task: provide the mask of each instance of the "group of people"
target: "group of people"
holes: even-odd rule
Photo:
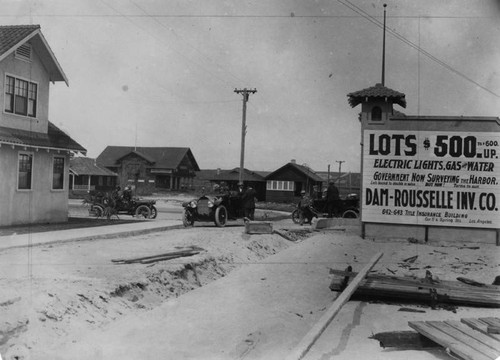
[[[310,196],[306,192],[305,190],[301,190],[301,198],[298,204],[301,216],[300,217],[300,224],[303,226],[304,222],[311,223],[313,218],[318,215],[312,206],[313,202]],[[333,181],[331,181],[327,189],[326,194],[326,209],[328,214],[328,218],[331,218],[335,215],[337,215],[339,202],[340,198],[338,189],[335,185]]]
[[[244,217],[254,221],[255,207],[257,193],[255,189],[250,185],[248,185],[245,190],[243,183],[238,183],[238,194],[241,200],[241,204],[244,213]]]
[[[114,201],[116,207],[119,207],[124,204],[128,204],[132,199],[132,189],[130,185],[128,185],[123,189],[125,190],[121,191],[121,187],[117,186],[114,190],[111,196],[113,201]]]

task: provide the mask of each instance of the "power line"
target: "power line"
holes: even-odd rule
[[[399,40],[411,47],[443,67],[479,87],[480,88],[497,97],[500,97],[500,96],[491,90],[480,84],[466,75],[457,70],[420,47],[407,39],[393,30],[387,29],[388,32]],[[362,9],[352,3],[348,0],[337,0],[338,2],[359,14],[372,23],[380,28],[384,28],[383,24],[375,18],[367,13]]]
[[[225,69],[222,69],[222,67],[214,62],[212,59],[197,48],[193,46],[179,35],[173,29],[169,29],[162,23],[152,15],[148,13],[141,7],[135,2],[133,0],[129,0],[130,2],[145,14],[145,16],[146,16],[154,21],[162,27],[168,30],[188,46],[209,60],[214,65],[218,68],[223,70],[232,77],[238,82],[244,82],[244,80],[240,79],[236,76],[230,72]]]
[[[246,15],[210,14],[135,14],[124,14],[120,15],[114,14],[78,14],[33,14],[31,16],[53,18],[57,17],[64,18],[118,18],[124,16],[132,18],[220,18],[240,18],[244,19],[273,18],[286,18],[290,19],[297,18],[324,18],[328,19],[343,18],[364,18],[364,15],[299,15],[295,14],[281,15],[264,15],[260,14],[252,15]],[[441,16],[431,15],[420,15],[421,18],[432,19],[496,19],[496,16],[455,16],[445,15]],[[393,15],[387,17],[399,19],[401,18],[414,19],[418,19],[419,16],[413,15]],[[18,18],[20,14],[1,14],[0,17],[6,18],[13,17]]]

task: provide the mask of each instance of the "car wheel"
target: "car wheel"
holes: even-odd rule
[[[193,226],[194,224],[194,220],[192,215],[186,210],[185,210],[183,214],[183,219],[182,217],[183,225],[186,227]]]
[[[292,221],[296,224],[300,223],[300,213],[298,209],[297,209],[293,211],[291,215]]]
[[[98,218],[102,217],[104,213],[104,209],[99,205],[92,205],[90,210],[89,212],[91,216],[94,216]]]
[[[217,208],[215,212],[215,222],[216,226],[220,227],[224,227],[226,225],[227,217],[227,210],[224,205],[223,207],[222,205],[218,207]]]
[[[155,206],[151,206],[150,208],[151,212],[150,218],[153,219],[155,219],[157,216],[157,208]]]
[[[149,207],[145,205],[141,205],[137,207],[135,211],[135,216],[139,218],[143,218],[146,219],[150,218],[151,214],[151,211]]]
[[[342,216],[344,218],[354,218],[352,219],[358,218],[358,213],[356,211],[352,210],[348,210],[344,212]]]

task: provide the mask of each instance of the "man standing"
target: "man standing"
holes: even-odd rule
[[[254,220],[255,207],[256,193],[255,189],[254,189],[249,185],[242,195],[242,204],[244,211],[244,216],[250,220]]]
[[[328,218],[332,218],[338,207],[338,203],[340,199],[339,194],[339,192],[333,181],[330,181],[329,185],[327,189],[326,199],[328,211]]]
[[[311,224],[314,215],[311,210],[310,206],[312,205],[312,201],[310,197],[306,192],[307,191],[303,190],[301,192],[301,199],[299,202],[298,206],[300,213],[300,225],[303,225],[305,221],[306,222],[310,224]]]

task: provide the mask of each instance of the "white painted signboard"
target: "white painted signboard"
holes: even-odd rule
[[[500,133],[476,132],[369,130],[364,130],[362,222],[369,222],[467,227],[500,228]]]

